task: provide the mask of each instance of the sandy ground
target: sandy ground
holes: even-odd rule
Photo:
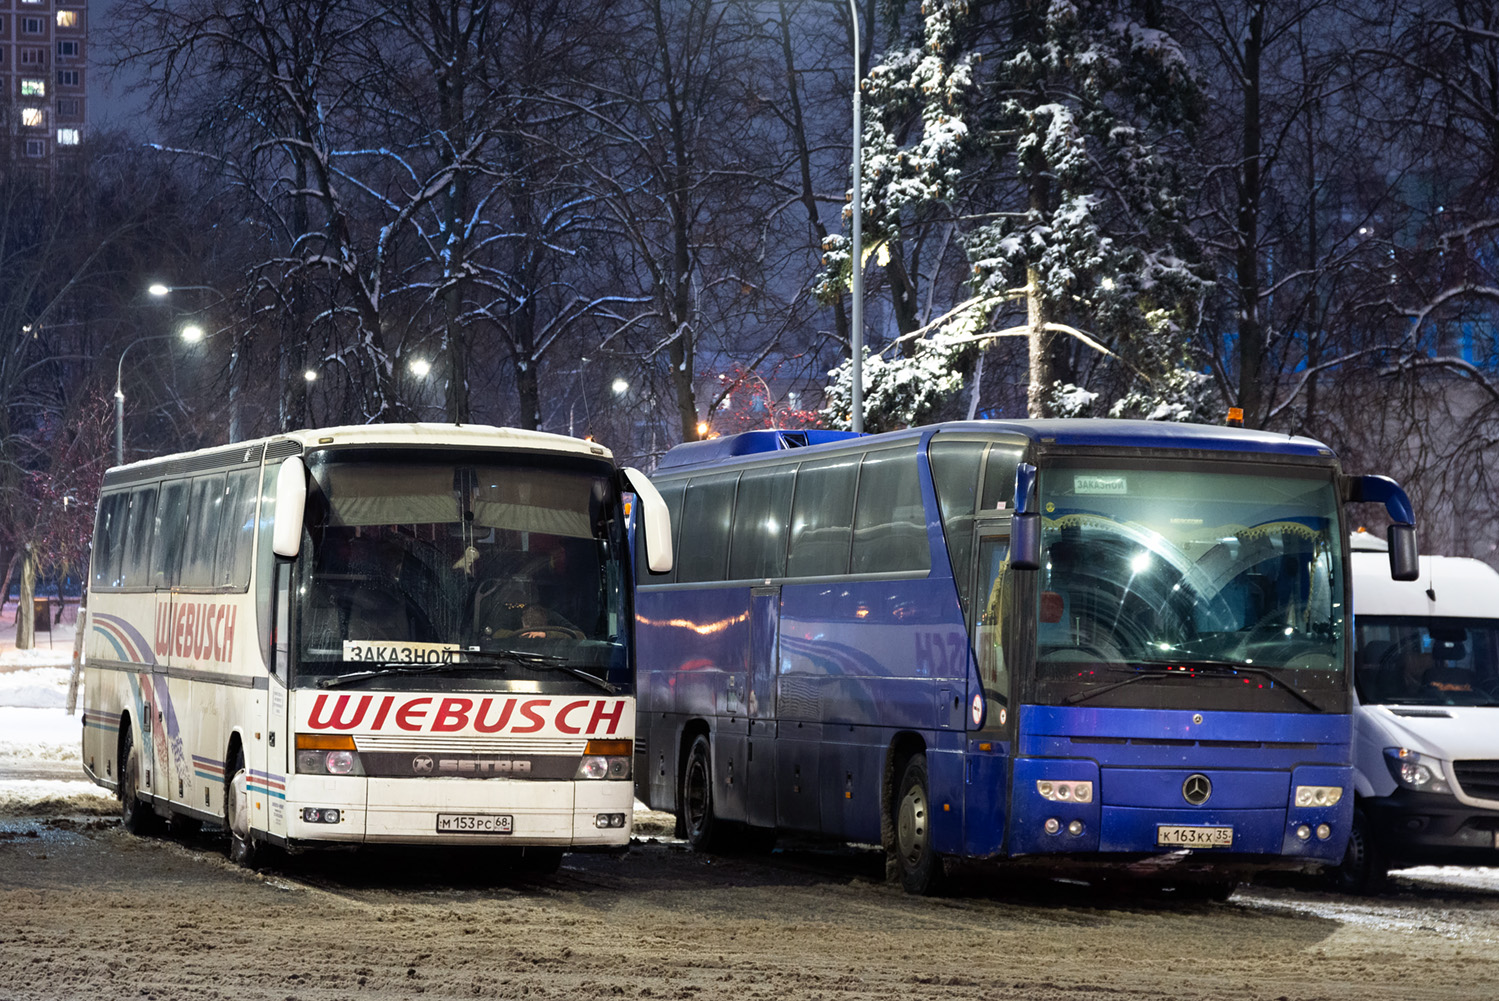
[[[1341,898],[1305,882],[1243,888],[1226,904],[1175,901],[980,868],[962,871],[947,898],[914,899],[883,881],[883,859],[875,850],[797,845],[754,858],[704,857],[671,840],[669,816],[638,812],[635,843],[625,856],[570,855],[555,876],[525,876],[495,851],[367,851],[282,858],[260,873],[229,865],[218,831],[137,839],[118,827],[113,799],[77,777],[77,720],[63,711],[67,646],[52,659],[0,649],[0,1000],[98,998],[266,1001],[433,998],[874,999],[1207,999],[1275,1001],[1416,999],[1490,1001],[1499,995],[1499,870],[1404,870],[1380,898]]]

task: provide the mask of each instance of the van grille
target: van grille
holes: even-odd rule
[[[1462,790],[1470,797],[1499,801],[1499,760],[1459,760],[1453,763],[1454,774]]]

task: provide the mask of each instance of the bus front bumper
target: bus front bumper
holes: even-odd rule
[[[289,788],[285,809],[287,839],[294,842],[336,842],[349,843],[586,846],[628,846],[632,830],[633,786],[629,781],[561,782],[499,779],[421,779],[341,778],[299,782],[294,799]]]

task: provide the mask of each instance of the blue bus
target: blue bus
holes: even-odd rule
[[[1414,518],[1407,495],[1386,477],[1345,475],[1330,448],[1306,438],[1227,427],[1087,419],[961,422],[880,434],[758,431],[681,445],[667,452],[652,478],[673,514],[675,569],[639,576],[636,795],[653,808],[677,814],[680,834],[703,851],[792,831],[885,847],[891,873],[913,894],[938,890],[946,859],[1024,859],[1074,867],[1141,863],[1183,891],[1225,896],[1247,870],[1269,866],[1312,868],[1341,861],[1352,817],[1347,502],[1382,502],[1390,515],[1391,575],[1406,580],[1416,573]]]

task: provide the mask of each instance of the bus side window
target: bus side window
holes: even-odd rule
[[[119,581],[122,586],[141,586],[149,584],[149,560],[152,537],[154,532],[157,486],[148,487],[131,491],[128,522],[125,526]]]
[[[786,563],[786,528],[790,514],[795,468],[788,464],[746,471],[740,479],[732,533],[729,578],[739,580],[779,578],[784,575]]]
[[[798,469],[794,493],[790,539],[787,562],[787,576],[794,577],[842,575],[847,573],[853,525],[853,506],[860,454],[804,462]]]
[[[183,553],[180,583],[183,588],[206,588],[214,585],[214,560],[216,555],[218,531],[224,498],[225,475],[218,474],[195,477],[191,482],[191,499],[188,517],[186,548]]]
[[[92,586],[98,590],[118,586],[120,566],[124,549],[125,522],[128,510],[128,494],[122,492],[106,496],[101,499],[97,518],[96,531],[91,557]]]
[[[231,472],[227,477],[215,562],[214,585],[243,589],[248,587],[255,525],[256,486],[254,469]]]
[[[683,501],[680,535],[680,547],[677,551],[677,581],[721,581],[726,573],[730,531],[738,473],[692,477]]]
[[[859,477],[853,536],[851,573],[928,571],[931,564],[915,449],[913,445],[905,448],[890,449],[869,453],[864,457]]]
[[[163,484],[155,515],[155,538],[150,557],[151,585],[158,589],[166,589],[176,586],[178,582],[181,555],[187,534],[189,483],[184,480]]]

